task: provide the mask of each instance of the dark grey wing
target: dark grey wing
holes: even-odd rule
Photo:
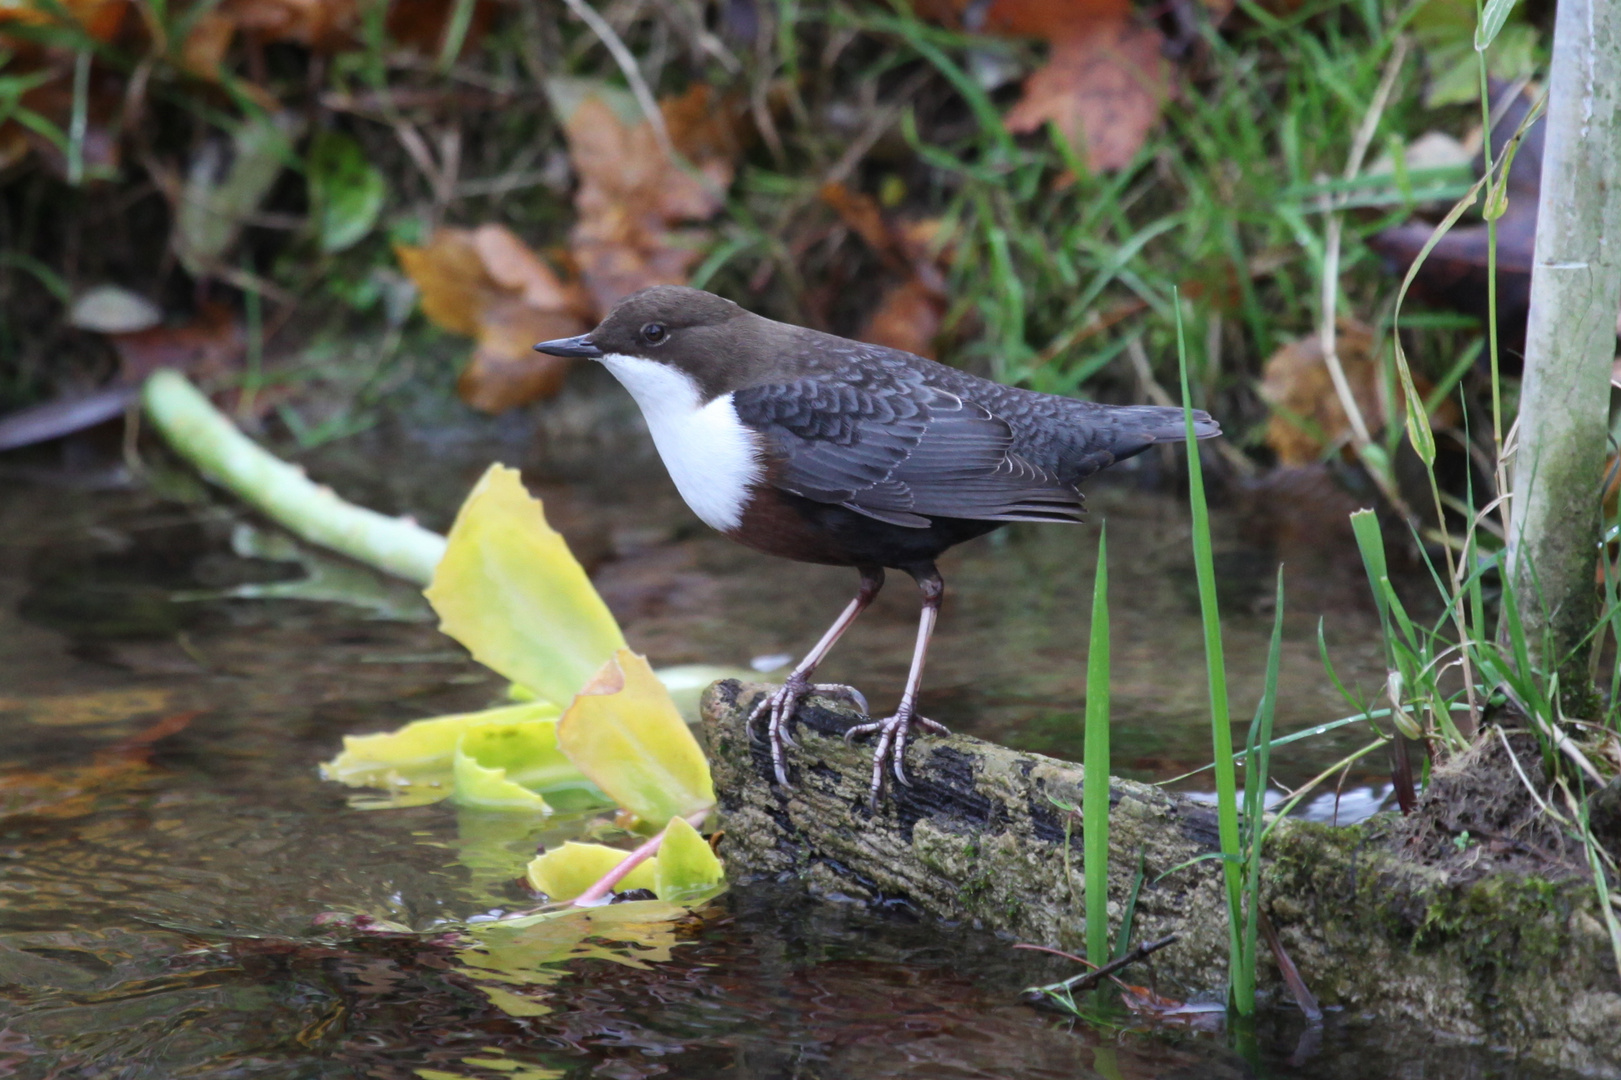
[[[858,378],[827,381],[811,378],[737,391],[732,400],[741,420],[765,434],[773,454],[772,482],[782,489],[807,498],[844,507],[890,524],[926,528],[933,516],[999,521],[1079,521],[1084,504],[1078,491],[1013,454],[1010,426],[984,407],[895,371],[867,370]]]

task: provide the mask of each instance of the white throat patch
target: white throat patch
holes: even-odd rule
[[[739,526],[750,487],[761,479],[764,472],[754,433],[739,421],[730,392],[705,403],[695,380],[682,371],[663,363],[621,354],[605,354],[600,360],[632,395],[642,412],[661,458],[685,502],[707,525],[724,532]]]

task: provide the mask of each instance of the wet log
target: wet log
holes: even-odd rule
[[[933,918],[1051,947],[1084,952],[1085,927],[1081,821],[1064,807],[1081,805],[1081,767],[960,735],[917,739],[907,753],[911,786],[900,788],[874,812],[868,805],[871,747],[845,744],[842,734],[858,715],[817,698],[799,710],[789,790],[775,784],[766,746],[747,732],[744,718],[765,687],[725,681],[705,694],[703,719],[725,831],[720,846],[733,879],[798,880],[813,894],[835,901],[906,907]],[[1324,1006],[1424,1024],[1441,1036],[1507,1047],[1517,1054],[1591,1075],[1621,1076],[1621,983],[1590,880],[1507,873],[1462,874],[1405,858],[1390,841],[1394,821],[1385,814],[1350,828],[1286,819],[1268,842],[1263,865],[1263,905],[1290,956]],[[1144,941],[1175,933],[1180,939],[1127,973],[1130,980],[1182,998],[1221,998],[1227,979],[1227,919],[1217,859],[1216,817],[1208,804],[1117,777],[1111,781],[1109,911],[1116,927],[1141,861],[1145,878],[1135,912],[1134,940]],[[1270,957],[1262,957],[1262,990],[1286,997]]]

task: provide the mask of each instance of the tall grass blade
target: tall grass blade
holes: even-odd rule
[[[1274,624],[1269,646],[1263,692],[1248,733],[1245,787],[1245,889],[1247,901],[1239,966],[1244,970],[1247,984],[1253,989],[1257,959],[1260,906],[1260,872],[1262,849],[1267,831],[1264,820],[1266,795],[1269,779],[1270,751],[1279,676],[1284,605],[1283,567],[1280,563],[1277,575]]]
[[[1242,873],[1237,791],[1222,633],[1219,618],[1213,563],[1213,548],[1199,452],[1193,424],[1186,344],[1179,293],[1173,292],[1181,389],[1185,425],[1193,549],[1205,646],[1211,710],[1211,726],[1219,833],[1228,906],[1229,935],[1230,1005],[1242,1016],[1254,1012],[1253,968],[1247,970],[1241,965]]]
[[[1109,961],[1108,894],[1110,753],[1110,625],[1107,595],[1106,527],[1100,531],[1088,655],[1085,709],[1085,734],[1082,799],[1087,952],[1088,961],[1099,966]]]

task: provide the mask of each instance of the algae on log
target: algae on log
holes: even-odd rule
[[[721,849],[733,878],[799,879],[813,893],[833,899],[909,905],[921,912],[1049,947],[1080,950],[1085,938],[1081,824],[1057,804],[1081,805],[1080,766],[962,736],[915,739],[906,757],[911,786],[895,789],[874,814],[867,804],[872,749],[841,739],[858,715],[815,698],[800,708],[788,791],[774,785],[768,749],[746,731],[746,716],[765,687],[725,681],[706,692],[702,716],[725,828]],[[1501,1045],[1541,1061],[1599,1076],[1621,1076],[1621,990],[1590,882],[1492,874],[1467,879],[1400,857],[1387,839],[1388,820],[1382,817],[1352,828],[1283,820],[1266,846],[1262,900],[1288,952],[1324,1005],[1419,1022],[1449,1036]],[[1110,790],[1110,915],[1117,921],[1141,857],[1146,879],[1136,909],[1134,937],[1143,941],[1176,932],[1181,939],[1132,971],[1131,982],[1149,970],[1163,993],[1218,999],[1225,991],[1227,930],[1218,860],[1197,858],[1217,851],[1216,820],[1209,805],[1116,777]],[[1269,958],[1262,958],[1261,985],[1279,986]]]

